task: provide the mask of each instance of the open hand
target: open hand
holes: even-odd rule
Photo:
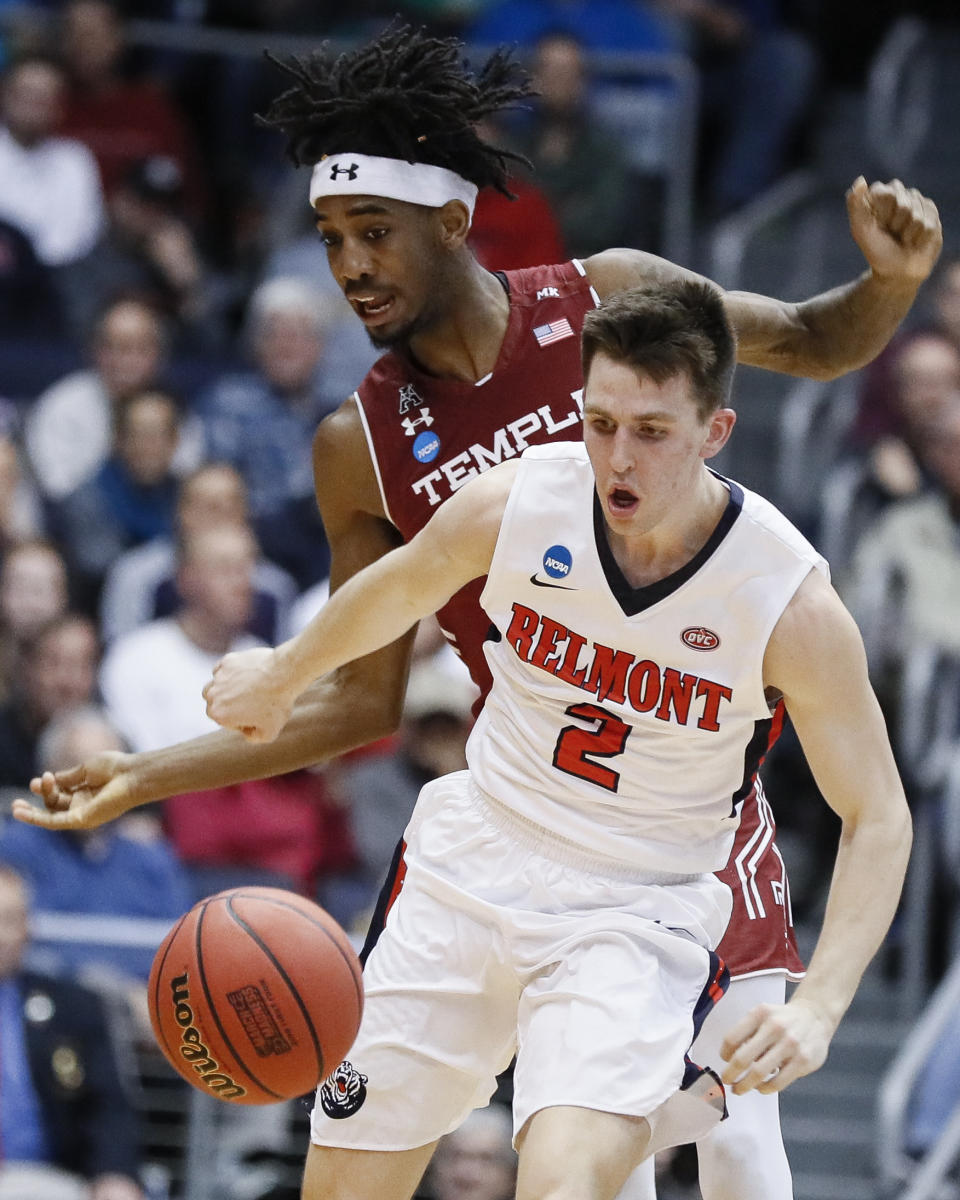
[[[120,816],[131,808],[155,797],[140,794],[132,768],[132,755],[110,751],[95,755],[83,763],[56,773],[48,772],[30,782],[31,791],[43,801],[43,808],[22,798],[13,802],[12,815],[22,822],[50,829],[69,830],[90,830]]]

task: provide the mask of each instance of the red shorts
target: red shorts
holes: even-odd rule
[[[791,979],[801,978],[805,971],[795,941],[786,869],[775,842],[775,821],[759,780],[742,804],[741,820],[729,861],[718,877],[730,887],[733,897],[733,910],[726,932],[717,951],[726,964],[732,978],[764,972],[786,971]]]

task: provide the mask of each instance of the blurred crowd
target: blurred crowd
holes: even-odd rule
[[[694,205],[701,227],[742,208],[802,159],[823,86],[855,83],[898,6],[792,4],[779,0],[362,0],[348,7],[300,0],[169,0],[118,5],[107,0],[0,5],[0,792],[22,796],[34,775],[95,757],[148,749],[210,732],[200,689],[227,650],[281,639],[308,619],[325,597],[329,555],[313,497],[312,432],[361,380],[376,355],[333,283],[306,201],[306,177],[283,161],[280,142],[254,122],[281,82],[261,57],[188,51],[189,36],[161,49],[134,36],[146,17],[177,31],[239,29],[263,36],[366,37],[397,12],[480,46],[511,42],[534,76],[537,97],[491,133],[531,162],[510,181],[517,199],[481,194],[472,236],[475,253],[487,267],[518,268],[625,244],[658,251],[661,231],[649,208],[657,184],[617,127],[602,118],[643,75],[601,80],[590,65],[602,54],[686,55],[699,72],[701,109]],[[418,791],[429,778],[462,767],[474,692],[434,625],[421,631],[402,727],[395,738],[318,769],[176,798],[91,834],[55,835],[0,819],[0,1142],[3,1165],[0,1196],[143,1200],[123,1066],[101,1047],[149,1041],[144,995],[150,940],[127,936],[138,921],[171,922],[197,898],[240,881],[274,883],[315,897],[351,930],[361,931]],[[836,563],[838,585],[866,627],[879,691],[894,721],[907,655],[919,641],[960,655],[960,261],[944,261],[908,328],[862,376],[845,456],[858,467],[858,510],[867,513],[848,561]],[[505,1110],[494,1105],[446,1140],[424,1186],[432,1200],[504,1200],[513,1194],[514,1162]],[[104,938],[73,937],[57,917],[89,917]],[[816,868],[798,907],[817,906]],[[855,9],[861,26],[840,54]],[[44,918],[28,938],[27,907]],[[804,829],[814,847],[832,833]]]

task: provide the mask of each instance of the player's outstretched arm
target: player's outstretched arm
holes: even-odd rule
[[[779,1091],[823,1064],[833,1035],[896,912],[912,841],[910,816],[881,713],[867,676],[866,659],[858,629],[827,581],[812,571],[777,625],[765,655],[765,682],[781,691],[818,786],[842,822],[842,831],[821,932],[805,978],[785,1006],[761,1005],[730,1031],[721,1050],[728,1063],[722,1075],[737,1094],[755,1087],[762,1092]]]
[[[745,292],[727,292],[725,304],[738,340],[738,361],[793,375],[829,380],[866,364],[883,349],[910,308],[921,283],[928,277],[941,252],[943,235],[935,202],[898,181],[869,184],[860,176],[845,195],[851,232],[869,267],[858,279],[796,304]],[[584,266],[601,297],[623,288],[693,274],[653,255],[631,250],[610,250],[587,259]]]
[[[224,656],[204,690],[208,715],[224,727],[240,731],[249,741],[271,742],[288,721],[297,697],[318,677],[394,641],[426,615],[436,612],[459,588],[488,572],[517,463],[508,461],[472,480],[441,507],[414,539],[369,565],[342,586],[300,634],[275,648],[257,648]]]
[[[306,690],[276,742],[254,745],[236,732],[222,730],[165,748],[134,754],[103,753],[55,774],[47,772],[30,785],[43,807],[18,799],[12,811],[21,821],[56,829],[93,829],[135,807],[173,795],[281,774],[321,762],[391,733],[399,722],[413,639],[413,632],[368,658],[352,663]],[[349,402],[320,425],[313,445],[317,497],[331,549],[331,587],[334,591],[343,581],[399,544],[399,534],[384,518],[377,484],[355,405]]]

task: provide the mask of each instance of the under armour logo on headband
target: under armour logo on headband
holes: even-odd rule
[[[329,196],[360,195],[376,196],[431,207],[440,207],[452,200],[459,200],[472,218],[478,187],[452,170],[425,163],[412,163],[403,159],[366,155],[344,151],[332,160],[328,157],[317,163],[312,171],[309,195],[311,207],[315,207],[319,199]]]

